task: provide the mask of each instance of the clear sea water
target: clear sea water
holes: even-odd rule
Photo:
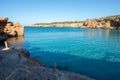
[[[39,28],[25,27],[25,30],[24,43],[21,43],[22,47],[30,51],[31,57],[31,58],[35,58],[46,64],[46,66],[51,67],[53,67],[53,64],[56,63],[58,69],[67,71],[79,73],[95,79],[98,80],[120,80],[120,30],[100,29],[91,29],[71,28]]]

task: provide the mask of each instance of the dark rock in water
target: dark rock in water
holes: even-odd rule
[[[23,49],[20,50],[20,55],[26,58],[29,58],[30,57],[30,53],[27,51]]]
[[[2,33],[0,35],[0,44],[4,42],[6,39],[7,41],[8,36],[6,34]]]
[[[0,61],[1,61],[3,57],[1,55],[0,57]]]
[[[28,63],[31,64],[38,66],[39,66],[46,67],[44,66],[46,65],[41,62],[35,59],[28,59]]]

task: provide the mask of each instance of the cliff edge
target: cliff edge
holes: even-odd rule
[[[32,25],[32,26],[41,27],[72,27],[87,28],[104,28],[115,29],[113,28],[119,29],[120,27],[120,15],[117,15],[113,16],[109,16],[101,18],[92,19],[88,19],[84,21],[77,21],[73,22],[75,21],[67,22],[60,22],[46,23],[37,23]]]
[[[0,43],[1,43],[5,40],[10,37],[21,36],[25,35],[24,34],[24,27],[19,23],[11,22],[7,21],[10,19],[6,18],[0,18]]]

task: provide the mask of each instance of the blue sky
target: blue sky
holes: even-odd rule
[[[0,0],[0,8],[1,6],[0,13],[0,17],[9,17],[11,22],[12,21],[19,22],[25,25],[36,23],[57,22],[55,21],[79,21],[87,19],[96,18],[112,15],[120,14],[120,0]]]

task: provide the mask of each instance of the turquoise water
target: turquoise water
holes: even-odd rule
[[[89,76],[89,77],[94,78],[98,80],[120,80],[120,30],[100,29],[90,29],[70,28],[30,28],[26,27],[25,30],[25,35],[24,42],[22,46],[26,49],[30,51],[32,59],[33,58],[35,58],[43,62],[44,63],[49,67],[53,67],[53,64],[56,63],[58,69],[68,71],[74,72]]]

